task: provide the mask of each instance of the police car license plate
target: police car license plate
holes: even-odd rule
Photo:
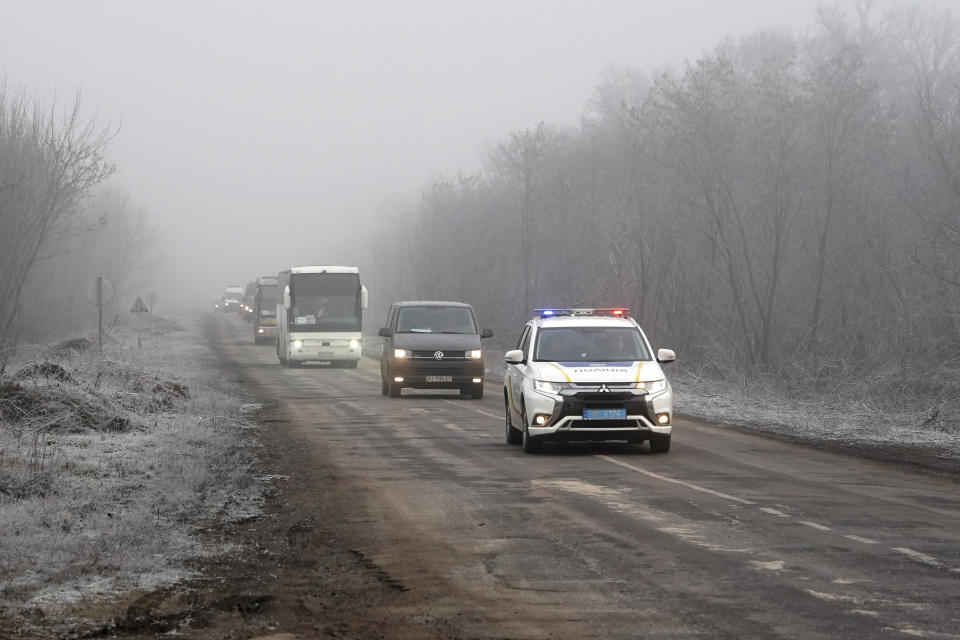
[[[627,416],[626,409],[584,409],[583,414],[583,418],[589,420],[612,420],[625,419]]]
[[[447,383],[452,382],[452,376],[426,376],[424,380],[428,383]]]

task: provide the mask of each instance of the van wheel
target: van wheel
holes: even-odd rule
[[[522,442],[523,436],[522,432],[512,426],[512,419],[507,397],[504,398],[505,414],[505,438],[508,445],[520,444]]]
[[[533,438],[529,433],[529,425],[525,408],[525,404],[522,401],[521,408],[522,432],[522,450],[526,453],[530,454],[540,452],[542,444],[540,440]]]
[[[388,395],[389,390],[387,381],[385,378],[381,377],[381,394],[385,396]]]
[[[649,440],[650,448],[653,453],[666,453],[670,450],[671,439],[671,435],[652,435]]]
[[[350,361],[346,361],[345,366],[347,368],[357,368],[358,364],[358,360],[348,360]]]
[[[389,382],[388,390],[390,398],[396,398],[401,396],[401,391],[402,387],[397,383],[393,382]]]
[[[482,384],[476,386],[472,393],[472,399],[482,399],[484,394],[484,390]]]

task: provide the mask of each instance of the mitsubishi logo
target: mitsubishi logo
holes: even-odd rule
[[[442,360],[444,357],[444,353],[441,351],[436,351],[434,354],[434,358],[437,360]]]
[[[611,392],[605,384],[601,384],[600,389],[599,387],[598,392]]]

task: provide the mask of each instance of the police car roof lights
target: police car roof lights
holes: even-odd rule
[[[541,317],[572,316],[581,316],[604,315],[618,317],[624,317],[629,315],[630,310],[625,308],[580,308],[574,309],[570,308],[560,309],[551,308],[549,309],[534,309],[535,314]]]

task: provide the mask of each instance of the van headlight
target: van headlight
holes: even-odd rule
[[[571,383],[552,382],[541,380],[534,380],[534,386],[536,390],[541,392],[555,394],[559,393],[560,391],[571,387]]]
[[[361,346],[361,341],[356,339],[351,339],[348,344],[349,348],[352,349],[357,349]]]
[[[291,346],[295,349],[301,349],[303,346],[303,341],[299,339],[298,339],[291,341]]]
[[[406,349],[394,348],[394,358],[399,359],[405,359],[410,357],[410,351]]]
[[[465,359],[482,359],[482,350],[477,349],[475,350],[467,350],[465,353]]]
[[[649,394],[653,394],[661,392],[665,390],[667,384],[666,379],[657,379],[659,380],[645,381],[641,381],[636,384],[636,389],[645,389]]]

